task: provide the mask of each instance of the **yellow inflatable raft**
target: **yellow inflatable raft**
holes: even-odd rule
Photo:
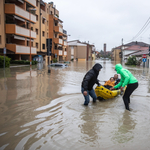
[[[97,86],[95,89],[95,91],[96,95],[99,100],[108,99],[114,98],[115,97],[120,94],[121,94],[121,90],[120,89],[111,91],[112,90],[110,90],[106,88],[101,85],[102,86]]]

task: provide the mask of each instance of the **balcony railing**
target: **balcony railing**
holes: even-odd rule
[[[32,14],[31,14],[25,10],[19,7],[14,4],[5,4],[5,14],[14,14],[23,18],[30,21],[35,23],[36,21],[36,16]]]
[[[30,30],[16,25],[14,24],[6,24],[6,34],[14,34],[26,37],[29,37],[30,39]],[[31,32],[31,38],[36,38],[36,32],[32,31]]]
[[[30,54],[30,47],[29,46],[25,46],[13,44],[6,44],[6,48],[11,51],[15,52],[15,54]],[[31,54],[37,54],[36,49],[35,47],[31,47]]]
[[[36,0],[24,0],[33,6],[36,7]]]
[[[59,44],[63,45],[63,40],[58,38],[54,38],[54,42],[55,44]]]
[[[58,26],[54,26],[54,31],[56,32],[63,33],[63,29],[62,28]]]

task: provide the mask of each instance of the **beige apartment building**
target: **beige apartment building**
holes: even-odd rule
[[[67,60],[81,61],[85,61],[92,60],[92,52],[94,45],[89,45],[91,44],[84,42],[80,42],[79,40],[75,40],[73,41],[69,41],[68,44],[68,51]]]
[[[30,30],[31,24],[35,24],[36,22],[36,17],[34,14],[34,12],[29,13],[29,9],[31,9],[35,8],[36,2],[35,4],[35,0],[27,0],[23,1],[11,0],[1,0],[0,3],[0,8],[1,6],[0,13],[0,38],[1,36],[0,47],[1,51],[0,52],[2,55],[2,51],[5,46],[6,48],[8,57],[15,59],[21,60],[22,59],[27,59],[29,58],[30,50],[30,36],[31,38],[31,55],[35,55],[36,53],[36,49],[33,45],[33,42],[36,37],[36,32]]]
[[[58,62],[60,60],[66,60],[67,52],[67,33],[63,28],[63,21],[59,19],[59,12],[53,2],[48,3],[48,4],[43,2],[42,0],[0,0],[0,8],[1,6],[0,13],[0,55],[4,54],[3,53],[3,48],[6,47],[7,51],[7,56],[13,59],[22,60],[29,60],[30,56],[30,49],[31,51],[32,58],[34,55],[42,55],[46,61],[47,63],[47,52],[46,39],[51,38],[52,40],[52,54],[49,59],[57,58]],[[31,42],[31,50],[30,47],[30,40]]]

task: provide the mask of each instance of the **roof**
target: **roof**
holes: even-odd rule
[[[132,50],[137,51],[142,50],[146,50],[150,47],[142,47],[138,45],[133,45],[131,46],[126,48],[123,50],[134,51]]]
[[[68,42],[68,46],[78,46],[76,45],[81,46],[86,46],[88,45],[84,44],[81,43],[77,40],[73,41],[70,41]]]
[[[145,54],[149,54],[149,50],[148,49],[143,51],[142,51],[131,54],[132,56],[136,56]]]
[[[126,46],[138,45],[142,47],[146,47],[150,45],[149,44],[142,42],[135,41],[131,42],[123,45]]]

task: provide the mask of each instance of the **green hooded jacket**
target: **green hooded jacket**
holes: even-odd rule
[[[117,73],[121,75],[121,81],[115,86],[113,87],[115,88],[119,88],[120,86],[124,87],[129,84],[132,84],[138,82],[138,81],[132,74],[129,70],[123,68],[121,64],[116,64],[115,69],[117,72]]]

